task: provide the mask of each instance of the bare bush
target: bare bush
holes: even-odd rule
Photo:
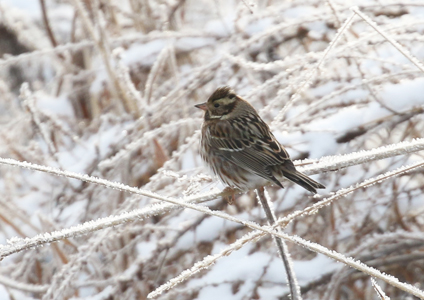
[[[424,3],[417,1],[251,1],[59,0],[17,1],[1,1],[0,46],[0,140],[0,192],[0,299],[145,299],[152,296],[161,299],[288,299],[290,294],[284,269],[272,237],[285,239],[303,299],[424,299],[423,176],[424,125],[423,30]],[[300,169],[328,187],[315,197],[289,182],[282,182],[286,189],[271,186],[266,189],[275,214],[276,224],[269,226],[253,191],[238,196],[233,206],[223,201],[223,186],[207,173],[198,152],[202,115],[193,105],[204,101],[219,85],[230,85],[256,108]]]

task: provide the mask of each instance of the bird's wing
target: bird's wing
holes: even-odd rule
[[[270,131],[268,126],[257,115],[250,114],[245,116],[230,120],[223,120],[218,122],[208,130],[210,145],[216,152],[235,164],[264,178],[276,182],[275,178],[272,174],[270,167],[283,164],[290,160],[289,156],[285,149],[281,146]]]

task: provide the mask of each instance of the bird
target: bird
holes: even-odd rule
[[[284,188],[280,180],[284,177],[297,184],[312,193],[316,194],[318,189],[322,189],[326,187],[302,173],[297,171],[288,153],[283,146],[279,143],[270,130],[269,126],[263,121],[255,109],[248,101],[237,95],[230,86],[222,86],[215,90],[206,102],[194,106],[204,111],[204,121],[201,128],[200,155],[216,176],[232,190],[236,189],[242,192],[260,188],[271,183]]]

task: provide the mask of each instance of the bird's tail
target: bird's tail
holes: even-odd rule
[[[325,186],[315,181],[309,177],[302,173],[298,171],[293,171],[295,172],[284,172],[283,176],[287,178],[291,181],[301,186],[307,190],[315,194],[317,193],[316,189],[325,189]]]

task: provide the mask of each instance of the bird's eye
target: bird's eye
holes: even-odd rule
[[[235,94],[231,94],[227,97],[229,97],[229,99],[233,99],[236,95]]]
[[[214,107],[217,108],[220,106],[217,102],[215,105],[214,103]]]

